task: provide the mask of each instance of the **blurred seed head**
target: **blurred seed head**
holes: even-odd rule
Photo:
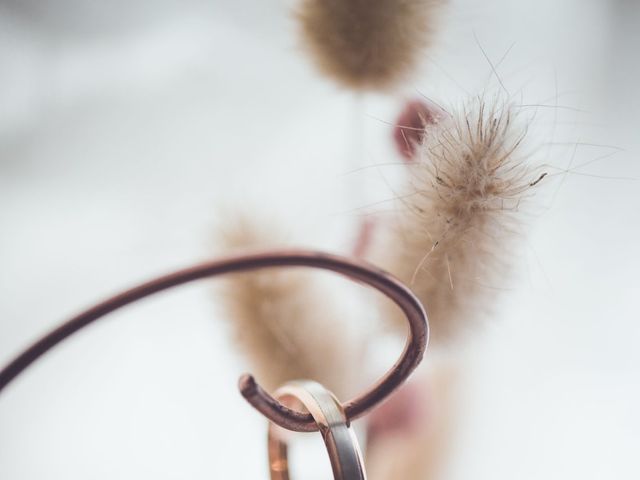
[[[343,86],[354,89],[387,90],[397,86],[411,77],[417,69],[424,52],[431,42],[438,20],[438,14],[443,0],[301,0],[296,12],[303,44],[318,68]]]
[[[358,365],[364,344],[353,343],[348,327],[353,326],[349,314],[316,271],[297,268],[271,268],[230,275],[216,295],[216,301],[221,304],[223,314],[229,322],[237,346],[248,361],[250,368],[260,382],[271,392],[289,380],[310,379],[320,382],[341,398],[351,395],[359,388],[359,383],[354,377],[354,365]],[[217,233],[217,245],[225,252],[284,248],[288,247],[288,238],[275,222],[266,222],[255,213],[236,216]]]

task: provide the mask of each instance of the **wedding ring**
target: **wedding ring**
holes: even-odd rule
[[[349,426],[343,409],[340,403],[333,394],[320,384],[312,381],[294,381],[286,384],[275,392],[275,397],[290,408],[305,409],[310,413],[317,424],[321,433],[328,452],[335,480],[367,480],[361,452],[355,434]],[[288,447],[286,439],[291,433],[270,422],[268,434],[268,449],[271,480],[289,480]]]

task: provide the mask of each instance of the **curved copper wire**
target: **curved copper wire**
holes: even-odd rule
[[[121,293],[99,304],[72,318],[40,339],[18,356],[0,372],[0,392],[25,369],[46,352],[69,336],[114,310],[153,294],[178,285],[207,277],[270,267],[303,266],[329,270],[343,275],[353,280],[374,287],[394,301],[406,315],[409,325],[408,338],[403,353],[396,363],[374,387],[342,406],[349,421],[360,416],[380,402],[401,384],[419,364],[426,349],[428,338],[428,325],[423,307],[410,290],[386,272],[365,263],[325,253],[301,250],[284,250],[233,256],[200,264],[157,278]],[[310,432],[319,429],[311,415],[287,408],[262,389],[248,373],[239,379],[240,392],[250,404],[273,422],[289,430]]]

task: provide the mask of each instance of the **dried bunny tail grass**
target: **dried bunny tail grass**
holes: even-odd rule
[[[416,69],[425,49],[431,41],[440,8],[445,0],[302,0],[296,12],[303,44],[321,71],[349,88],[382,90],[391,88],[408,79]]]
[[[480,97],[465,106],[459,115],[426,127],[424,138],[416,152],[415,161],[409,164],[410,180],[405,191],[398,195],[401,202],[397,228],[391,230],[383,251],[389,252],[381,263],[410,286],[424,304],[428,314],[434,342],[439,343],[451,337],[486,312],[496,294],[504,285],[504,276],[513,260],[511,247],[518,228],[522,204],[532,193],[532,188],[544,177],[531,166],[528,156],[522,152],[527,126],[518,126],[517,115],[512,106],[496,101],[489,105]]]
[[[215,298],[221,303],[224,315],[229,321],[235,337],[236,344],[249,362],[251,370],[267,389],[273,390],[287,381],[305,378],[321,382],[337,394],[352,393],[353,383],[349,366],[360,363],[353,358],[357,350],[348,344],[344,326],[338,323],[345,318],[342,312],[333,309],[334,302],[326,302],[331,295],[312,270],[300,269],[272,268],[230,275]],[[218,236],[219,242],[226,252],[251,249],[282,248],[286,246],[285,236],[272,224],[260,225],[247,216],[226,227]],[[328,338],[328,332],[341,333]]]

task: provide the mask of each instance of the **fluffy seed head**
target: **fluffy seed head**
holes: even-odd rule
[[[382,90],[391,88],[409,78],[415,71],[424,50],[430,42],[437,21],[438,11],[444,0],[302,0],[296,12],[303,43],[320,70],[348,88]]]
[[[311,379],[321,382],[338,395],[354,394],[355,383],[351,366],[358,363],[359,347],[351,346],[343,324],[349,322],[343,309],[326,299],[335,297],[319,279],[316,272],[305,269],[274,268],[231,275],[224,283],[222,290],[217,292],[216,299],[222,306],[222,313],[229,321],[238,347],[247,359],[256,378],[269,390],[273,390],[287,381],[298,379]],[[237,220],[227,226],[218,236],[218,241],[225,251],[276,248],[286,247],[286,238],[274,223],[263,224],[256,218],[250,216],[240,217],[236,216]],[[328,338],[328,331],[337,333]]]
[[[513,262],[511,246],[521,212],[522,205],[542,177],[529,163],[522,150],[526,127],[518,127],[514,110],[506,104],[488,104],[477,98],[447,120],[427,126],[422,143],[416,151],[413,162],[408,165],[410,177],[403,192],[399,193],[400,212],[383,249],[385,253],[378,261],[410,286],[424,304],[428,314],[434,343],[442,342],[487,311],[498,290],[504,289],[504,275]]]

